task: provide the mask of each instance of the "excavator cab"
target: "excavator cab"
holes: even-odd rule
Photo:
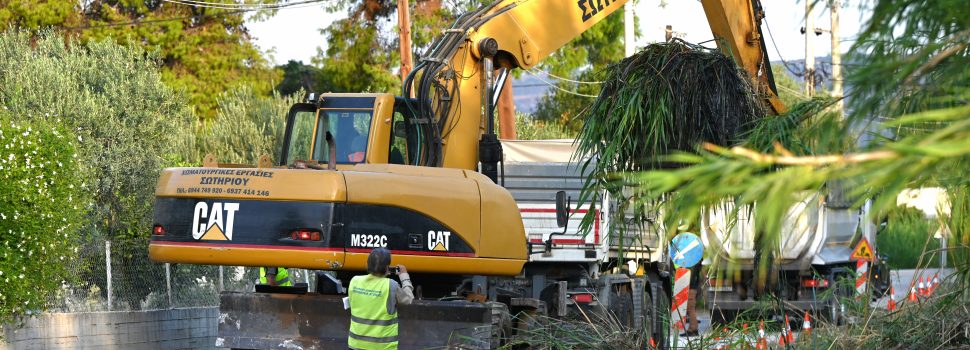
[[[362,163],[377,164],[412,164],[413,160],[408,151],[415,150],[419,135],[413,126],[410,110],[404,105],[405,99],[388,94],[325,94],[319,95],[310,93],[305,102],[292,105],[286,119],[286,127],[280,165],[286,166],[298,161],[322,164],[329,164],[331,151],[325,135],[329,132],[332,136],[335,156],[333,162],[340,168]]]

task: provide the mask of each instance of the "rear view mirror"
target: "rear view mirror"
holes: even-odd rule
[[[564,227],[567,225],[569,213],[569,205],[565,190],[556,192],[556,215],[557,223],[558,227]]]

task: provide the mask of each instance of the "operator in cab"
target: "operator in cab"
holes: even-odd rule
[[[293,286],[293,282],[289,278],[287,269],[282,267],[261,267],[259,271],[260,272],[259,279],[259,284],[274,286]]]
[[[395,267],[402,285],[387,277],[392,271],[389,267],[391,259],[391,252],[385,248],[376,248],[369,254],[367,262],[367,275],[356,276],[351,279],[348,290],[348,296],[351,313],[351,318],[348,342],[349,348],[365,350],[380,349],[398,349],[398,323],[397,304],[410,304],[414,299],[413,288],[406,269],[402,264]]]

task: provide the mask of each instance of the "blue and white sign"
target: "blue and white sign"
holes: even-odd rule
[[[700,239],[696,234],[684,232],[674,237],[669,246],[669,253],[672,260],[678,267],[688,268],[692,267],[701,261],[703,253],[703,247]]]

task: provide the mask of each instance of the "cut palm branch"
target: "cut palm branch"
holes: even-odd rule
[[[763,118],[768,111],[748,75],[729,57],[718,51],[675,40],[671,42],[649,45],[638,53],[610,66],[602,73],[604,82],[600,94],[584,115],[584,125],[578,138],[577,158],[586,160],[582,167],[591,174],[584,185],[580,201],[595,201],[600,189],[606,188],[622,207],[629,202],[622,184],[618,183],[614,174],[660,168],[678,167],[677,162],[666,162],[664,156],[676,151],[693,151],[703,142],[721,145],[736,145],[750,133],[755,121]],[[644,215],[642,205],[636,205],[632,210],[634,216]],[[589,229],[592,216],[586,216],[582,228]],[[622,216],[628,210],[624,207],[615,212]]]

